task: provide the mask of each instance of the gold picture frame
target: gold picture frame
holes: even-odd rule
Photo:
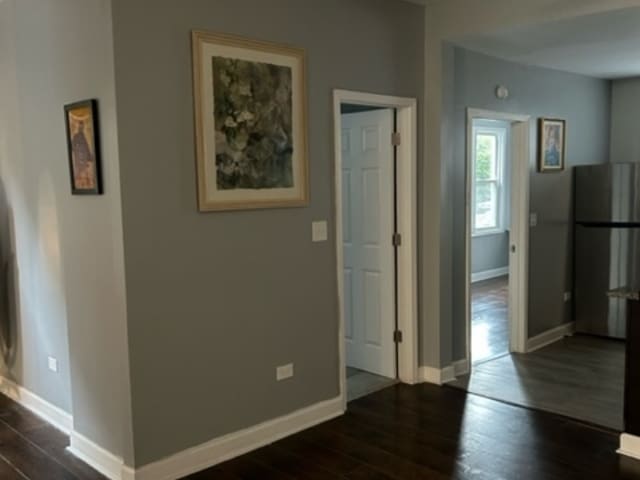
[[[547,118],[539,118],[539,125],[538,162],[538,172],[554,172],[563,171],[565,167],[566,149],[566,121],[561,119]]]
[[[192,41],[198,196],[199,211],[211,211],[293,207],[307,206],[309,201],[306,93],[306,57],[302,49],[223,34],[192,31]]]

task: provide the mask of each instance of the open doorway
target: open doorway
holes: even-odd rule
[[[417,350],[416,193],[416,100],[345,91],[334,91],[335,133],[336,221],[337,276],[340,305],[340,361],[341,395],[345,403],[397,382],[415,383],[417,379]]]
[[[342,171],[342,198],[344,305],[346,355],[347,399],[353,400],[395,383],[397,376],[397,343],[393,333],[397,330],[396,287],[396,245],[391,240],[395,232],[396,217],[395,148],[392,141],[396,121],[394,109],[374,106],[343,103],[341,107]]]
[[[475,365],[515,352],[526,353],[527,333],[528,215],[529,167],[529,116],[481,110],[467,109],[467,190],[466,267],[467,271],[466,300],[467,366],[469,370]]]
[[[509,353],[509,237],[511,213],[510,188],[511,153],[510,148],[511,122],[486,118],[472,118],[471,123],[470,167],[469,172],[471,184],[471,224],[469,229],[471,250],[471,363],[475,365]]]

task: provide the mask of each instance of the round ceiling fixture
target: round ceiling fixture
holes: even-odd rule
[[[495,93],[497,98],[503,100],[507,99],[509,96],[509,92],[508,88],[502,85],[500,85],[496,87],[496,89]]]

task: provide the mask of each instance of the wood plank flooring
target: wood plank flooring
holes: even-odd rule
[[[471,297],[472,305],[471,318],[472,322],[471,349],[472,362],[477,363],[509,352],[508,294],[508,275],[471,284]]]
[[[474,395],[453,388],[425,385],[410,386],[399,384],[350,403],[345,415],[248,454],[186,478],[190,480],[223,479],[229,480],[256,479],[390,479],[531,480],[640,479],[640,462],[616,455],[618,435],[611,431],[595,428],[560,416],[521,408]]]
[[[250,480],[291,479],[328,480],[334,479],[403,480],[433,479],[486,480],[579,480],[591,479],[614,480],[640,480],[640,462],[616,455],[617,434],[562,417],[509,405],[452,388],[427,385],[410,386],[398,384],[349,403],[348,413],[343,416],[202,472],[186,477],[190,479]],[[68,438],[20,406],[0,394],[0,480],[106,480],[102,476],[66,452]]]
[[[0,394],[0,480],[105,480],[107,479],[66,451],[69,441],[68,437],[38,417],[5,396]]]
[[[450,384],[477,394],[508,402],[564,415],[621,431],[623,427],[624,365],[625,360],[624,343],[613,340],[575,334],[537,351],[525,355],[511,354],[473,366],[472,374],[460,378]]]

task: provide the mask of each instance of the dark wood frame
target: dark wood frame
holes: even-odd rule
[[[544,117],[539,119],[538,124],[538,172],[545,173],[560,172],[565,169],[566,153],[566,134],[567,130],[566,125],[566,120],[555,118],[548,118]],[[543,161],[544,150],[543,139],[544,126],[545,122],[557,122],[562,123],[562,129],[563,133],[562,138],[562,144],[560,147],[560,151],[562,156],[560,164],[558,168],[550,167],[545,167]]]
[[[67,141],[68,156],[71,190],[72,195],[99,195],[103,193],[102,176],[101,151],[99,128],[98,109],[97,100],[93,99],[90,99],[68,104],[64,106]],[[69,124],[69,112],[80,107],[88,107],[91,109],[93,125],[93,135],[95,154],[96,187],[93,189],[82,189],[76,188],[74,181],[73,156],[72,149],[72,135]]]

